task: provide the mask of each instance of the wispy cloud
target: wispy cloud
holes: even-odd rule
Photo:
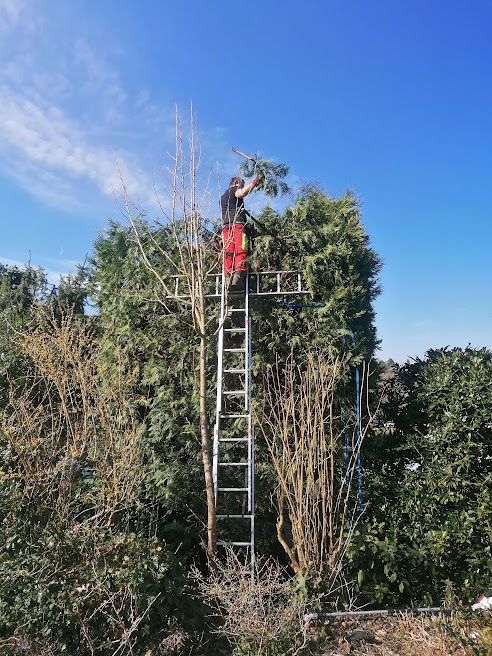
[[[99,53],[95,51],[85,39],[79,38],[74,45],[75,62],[83,68],[84,74],[83,88],[88,94],[97,94],[104,107],[104,119],[117,125],[125,122],[125,107],[128,101],[128,96],[121,82],[119,72],[104,60]]]
[[[108,206],[103,199],[121,193],[120,169],[132,199],[144,207],[154,209],[156,205],[153,187],[153,163],[144,140],[169,123],[170,114],[157,106],[143,89],[132,97],[124,87],[118,70],[109,59],[110,46],[91,44],[84,34],[78,35],[76,26],[69,26],[67,33],[50,33],[50,9],[43,12],[42,20],[36,17],[42,11],[34,0],[27,5],[24,0],[0,0],[0,26],[11,28],[2,45],[0,52],[4,59],[0,71],[0,171],[12,178],[24,189],[45,203],[66,210],[87,211],[87,197],[91,199],[89,213],[105,212]],[[73,57],[59,57],[59,52],[73,52]]]
[[[41,268],[45,271],[47,282],[52,285],[59,285],[61,277],[65,277],[74,272],[76,267],[76,262],[71,266],[64,266],[61,270],[42,266]],[[35,267],[41,266],[39,264],[35,264],[27,260],[26,262],[6,257],[0,255],[0,263],[1,263],[10,267],[16,267],[21,270],[26,268],[28,264]]]
[[[18,21],[21,13],[25,5],[25,0],[0,0],[0,31],[4,31],[14,26]]]
[[[148,88],[132,84],[120,74],[124,64],[124,50],[108,36],[101,42],[95,33],[79,26],[76,20],[68,25],[64,14],[65,30],[56,29],[58,19],[52,5],[43,5],[37,0],[0,0],[0,21],[12,28],[5,41],[9,46],[1,49],[6,55],[0,69],[0,171],[42,202],[63,210],[105,215],[110,209],[107,199],[121,193],[118,167],[123,174],[129,195],[136,204],[152,212],[157,209],[154,188],[155,180],[161,191],[165,178],[166,152],[174,150],[174,106],[156,99]],[[204,180],[210,172],[210,197],[218,208],[218,189],[216,162],[220,162],[221,189],[224,189],[239,163],[227,144],[227,135],[223,128],[201,128]],[[255,194],[255,206],[264,202]],[[166,193],[159,194],[165,206]],[[60,57],[61,52],[73,55]]]
[[[111,196],[120,190],[118,165],[124,175],[131,195],[140,199],[143,204],[153,204],[152,179],[137,163],[133,162],[130,154],[90,143],[81,126],[71,119],[58,107],[48,103],[39,96],[35,99],[14,91],[4,85],[0,90],[2,101],[0,105],[0,136],[1,162],[23,187],[46,202],[65,206],[76,203],[76,181],[89,181],[105,195]]]

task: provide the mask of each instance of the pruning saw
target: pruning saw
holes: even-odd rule
[[[242,152],[237,149],[233,147],[232,147],[231,151],[245,159],[255,162],[256,162],[257,158]]]

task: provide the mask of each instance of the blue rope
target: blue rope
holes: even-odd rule
[[[362,479],[361,456],[361,433],[360,428],[361,422],[360,399],[359,367],[357,365],[356,370],[356,423],[356,436],[357,458],[358,484],[358,504],[359,510],[361,513],[363,504],[362,489]]]

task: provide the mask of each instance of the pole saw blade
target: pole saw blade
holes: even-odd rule
[[[244,153],[233,147],[230,149],[236,154],[248,160],[252,161],[256,161],[256,158]]]

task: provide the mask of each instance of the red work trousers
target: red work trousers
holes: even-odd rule
[[[229,274],[237,271],[239,272],[246,271],[247,264],[248,242],[248,238],[244,229],[244,225],[236,223],[227,226],[223,228],[224,258],[224,273]]]

